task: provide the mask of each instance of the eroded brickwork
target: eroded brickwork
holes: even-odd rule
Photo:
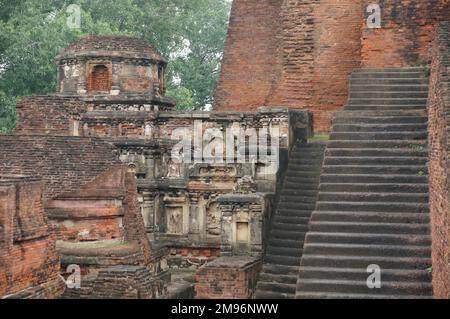
[[[430,89],[428,105],[429,115],[429,128],[430,162],[429,166],[430,178],[430,208],[432,220],[432,236],[433,244],[432,248],[433,260],[433,284],[435,296],[439,298],[450,299],[450,204],[449,181],[450,171],[449,152],[450,104],[450,87],[449,83],[450,77],[449,67],[450,47],[450,23],[445,23],[438,28],[431,52],[431,68]]]
[[[363,0],[364,7],[372,3],[379,3],[381,10],[381,21],[382,27],[378,29],[363,28],[362,43],[362,67],[402,67],[423,65],[427,64],[429,46],[433,39],[434,34],[433,31],[439,21],[445,21],[450,19],[450,3],[445,0],[434,1],[424,0],[396,0],[398,1],[384,0],[375,1],[369,0]]]
[[[205,265],[198,270],[197,275],[197,280],[195,288],[196,294],[196,298],[201,299],[247,299],[251,298],[256,287],[256,282],[261,266],[260,260],[248,257],[221,257]]]
[[[117,157],[115,148],[110,144],[95,138],[62,137],[38,135],[34,136],[0,136],[0,143],[0,173],[7,174],[13,174],[36,175],[41,176],[45,185],[44,194],[44,199],[49,199],[63,193],[77,190],[107,170],[112,165],[121,163]]]
[[[41,96],[35,96],[22,99],[17,105],[17,110],[18,116],[21,120],[17,124],[13,134],[20,135],[55,135],[64,136],[79,135],[73,133],[78,132],[77,122],[79,122],[80,116],[83,112],[84,108],[84,103],[77,98],[71,97]]]
[[[315,132],[329,131],[331,116],[335,111],[344,108],[347,98],[349,74],[356,68],[364,67],[415,66],[426,62],[429,45],[433,36],[432,31],[437,22],[450,19],[449,1],[441,0],[431,2],[427,0],[402,1],[380,0],[382,29],[369,29],[365,21],[369,15],[366,11],[368,5],[377,2],[362,0],[346,0],[338,2],[331,0],[293,1],[254,1],[234,0],[220,81],[215,96],[217,110],[252,110],[258,105],[283,106],[308,109],[315,114]],[[267,9],[270,5],[272,17],[262,13],[259,9]],[[262,23],[273,32],[262,32],[258,26]]]
[[[215,94],[215,98],[218,110],[255,110],[265,104],[275,88],[276,81],[279,76],[275,70],[281,70],[281,65],[277,55],[279,39],[282,31],[280,11],[283,0],[247,0],[243,1],[233,1],[226,45],[220,83]]]
[[[11,298],[52,298],[60,296],[64,290],[64,285],[59,275],[59,256],[56,251],[55,242],[56,238],[53,229],[48,222],[43,210],[42,195],[43,183],[37,178],[4,175],[0,177],[0,225],[2,237],[0,241],[1,246],[0,255],[0,296],[5,296]]]

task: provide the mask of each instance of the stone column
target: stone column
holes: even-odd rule
[[[119,61],[113,59],[112,62],[112,77],[111,95],[119,95],[120,93],[120,80],[119,71],[120,66]]]
[[[83,61],[79,61],[75,62],[80,66],[80,74],[78,78],[77,89],[77,93],[82,95],[87,93],[87,68],[86,61],[82,60]]]
[[[220,204],[220,209],[222,213],[221,234],[221,256],[231,256],[233,253],[233,237],[232,239],[233,233],[233,205],[229,204]]]
[[[190,205],[189,227],[189,234],[196,235],[200,236],[199,217],[200,219],[199,212],[199,199],[200,195],[197,193],[191,193],[190,195],[189,193]]]
[[[143,206],[144,222],[148,233],[153,233],[155,230],[155,209],[154,205],[155,195],[153,192],[145,191],[143,193]]]

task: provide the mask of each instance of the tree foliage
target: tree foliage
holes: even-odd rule
[[[57,69],[54,63],[54,58],[61,50],[79,38],[86,35],[125,35],[145,37],[170,61],[167,72],[168,94],[176,98],[180,109],[199,109],[212,102],[212,94],[217,82],[230,8],[230,0],[112,0],[108,1],[88,0],[28,0],[20,1],[0,0],[0,125],[7,123],[7,128],[11,128],[15,118],[13,105],[18,97],[36,94],[43,94],[55,91]],[[72,3],[81,6],[81,29],[70,29],[67,24],[68,15],[67,8]]]

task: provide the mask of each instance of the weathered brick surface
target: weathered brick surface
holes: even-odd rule
[[[279,39],[278,38],[281,33],[281,20],[280,13],[282,0],[238,0],[233,2],[226,46],[222,68],[220,83],[215,94],[217,109],[224,110],[255,110],[259,107],[264,105],[274,89],[281,69],[281,65],[277,55]]]
[[[161,61],[166,61],[149,42],[142,38],[137,38],[125,36],[89,36],[80,39],[63,50],[57,59],[68,58],[72,58],[78,56],[82,56],[87,53],[95,52],[101,55],[101,53],[114,51],[118,52],[117,56],[124,57],[143,58]]]
[[[382,28],[378,29],[373,29],[363,28],[362,43],[362,67],[401,67],[422,65],[427,63],[429,46],[433,39],[433,30],[439,21],[445,21],[450,19],[450,3],[446,0],[428,1],[430,0],[399,0],[395,1],[389,0],[363,0],[364,8],[371,3],[379,3],[382,15]]]
[[[116,164],[121,164],[112,145],[95,138],[62,137],[50,136],[0,136],[0,173],[7,174],[15,174],[36,175],[41,176],[45,185],[44,192],[44,199],[49,199],[66,192],[72,192],[78,190],[99,175],[107,171],[110,166]]]
[[[430,162],[429,166],[430,176],[430,206],[432,221],[432,235],[433,281],[434,293],[437,298],[450,298],[450,198],[449,187],[450,173],[449,148],[450,142],[448,133],[450,128],[450,66],[449,62],[450,54],[450,23],[445,23],[438,29],[436,38],[431,51],[431,67],[430,89],[428,106],[429,114],[429,128]]]
[[[196,293],[196,298],[201,299],[247,299],[252,296],[256,287],[256,283],[257,277],[261,268],[261,261],[250,257],[221,257],[201,267],[198,271],[195,289]]]
[[[42,182],[36,178],[13,176],[0,176],[0,227],[2,231],[0,258],[0,296],[35,298],[45,297],[50,298],[56,297],[63,292],[64,286],[59,276],[59,256],[56,252],[55,241],[55,234],[44,213],[42,202]]]
[[[450,10],[448,1],[444,0],[433,1],[419,0],[380,1],[382,12],[382,29],[368,29],[366,25],[366,6],[377,1],[361,0],[258,1],[234,0],[220,81],[215,94],[215,108],[219,110],[252,110],[261,105],[276,106],[287,106],[291,108],[307,108],[315,114],[315,132],[329,131],[332,113],[344,107],[347,99],[349,74],[356,68],[365,67],[414,66],[426,62],[429,43],[431,42],[433,26],[439,21],[449,19]],[[264,11],[271,9],[270,15]]]
[[[14,135],[50,135],[69,136],[74,135],[76,123],[80,119],[80,115],[84,112],[85,106],[83,102],[77,98],[65,97],[60,97],[48,95],[46,96],[37,96],[27,97],[21,100],[17,105],[17,109],[19,120],[14,131]]]

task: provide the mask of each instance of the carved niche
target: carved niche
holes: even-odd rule
[[[213,200],[207,205],[206,209],[206,213],[207,225],[206,224],[207,235],[217,237],[221,235],[221,212],[219,208],[219,205],[217,201]]]

